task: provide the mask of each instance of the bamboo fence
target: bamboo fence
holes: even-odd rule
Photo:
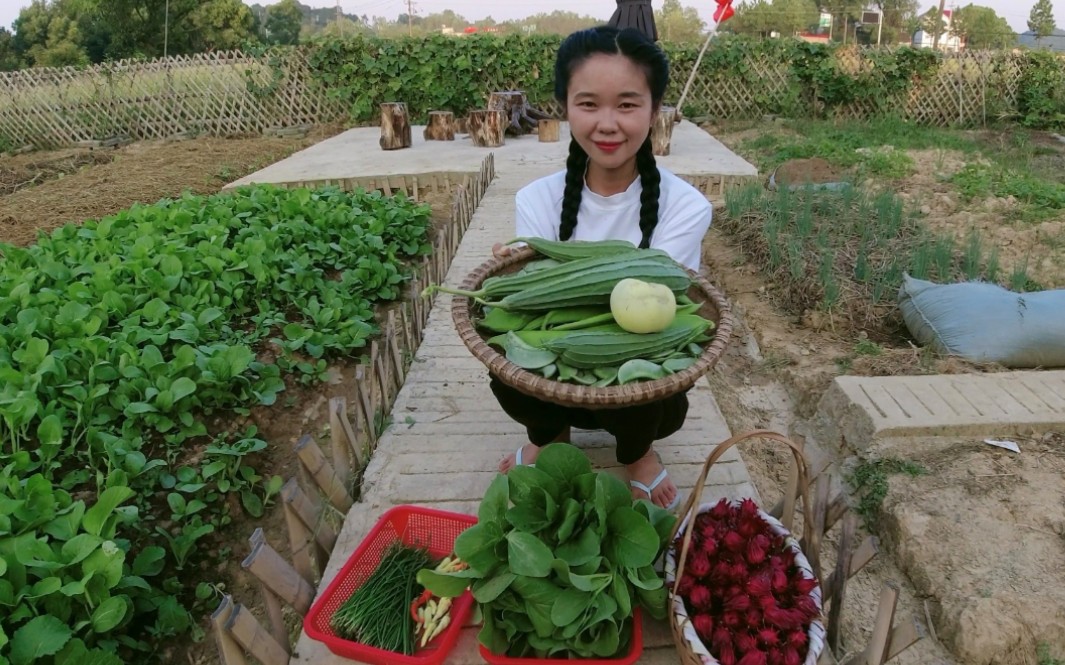
[[[0,143],[15,148],[30,146],[43,149],[122,140],[145,140],[202,135],[223,136],[265,133],[338,120],[345,116],[345,106],[317,81],[309,63],[309,50],[298,49],[262,57],[236,51],[180,56],[146,62],[122,61],[85,68],[32,69],[0,74]],[[694,79],[688,101],[697,114],[719,119],[758,117],[806,107],[808,113],[858,120],[888,113],[922,124],[937,126],[973,126],[1017,114],[1017,95],[1023,72],[1023,56],[1005,51],[966,51],[945,55],[936,72],[925,80],[915,81],[898,95],[872,95],[844,107],[827,110],[809,107],[816,91],[802,88],[788,61],[766,56],[753,56],[736,71],[720,71],[704,65]],[[839,49],[834,60],[840,71],[858,74],[874,66],[860,49]],[[484,80],[485,98],[493,90],[523,89],[522,79]],[[554,100],[530,100],[545,111],[561,118],[562,109]],[[681,78],[675,75],[672,98]]]

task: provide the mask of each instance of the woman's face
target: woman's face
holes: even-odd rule
[[[636,153],[647,138],[656,112],[645,70],[623,55],[595,54],[583,61],[572,71],[567,94],[567,114],[572,136],[590,157],[590,168],[610,172],[635,171]]]

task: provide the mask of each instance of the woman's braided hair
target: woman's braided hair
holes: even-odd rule
[[[570,78],[574,69],[593,54],[623,55],[641,67],[646,74],[655,109],[660,107],[669,79],[668,58],[654,42],[637,30],[600,26],[572,33],[561,45],[555,63],[555,97],[564,106],[567,101]],[[651,139],[649,134],[636,154],[636,163],[642,186],[640,218],[642,237],[640,247],[648,248],[658,220],[660,184],[660,176],[652,149]],[[560,240],[569,240],[575,231],[589,157],[576,140],[571,138],[568,159],[559,235]]]

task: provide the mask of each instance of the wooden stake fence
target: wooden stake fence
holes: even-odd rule
[[[425,256],[414,271],[406,302],[386,314],[381,336],[371,342],[367,361],[355,368],[356,398],[350,408],[344,396],[330,399],[328,409],[331,461],[313,438],[304,434],[295,446],[304,477],[316,490],[307,492],[294,477],[289,479],[279,493],[288,530],[292,564],[287,563],[266,541],[260,528],[250,538],[251,552],[241,565],[259,580],[270,629],[264,628],[249,610],[225,596],[211,619],[223,665],[247,665],[245,651],[266,665],[287,664],[290,647],[282,611],[282,601],[302,616],[311,608],[316,580],[323,574],[338,535],[326,519],[329,509],[319,498],[319,492],[338,512],[345,513],[353,504],[350,487],[354,471],[363,466],[377,444],[379,419],[388,413],[406,378],[406,355],[412,356],[419,347],[431,304],[419,295],[426,286],[444,279],[476,207],[495,174],[493,158],[490,154],[477,174],[428,176],[370,179],[345,182],[342,186],[380,189],[404,193],[416,199],[429,187],[435,192],[441,186],[454,193],[450,222],[434,238],[432,258]]]

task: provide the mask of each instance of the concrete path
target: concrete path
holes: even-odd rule
[[[988,374],[870,377],[845,376],[837,378],[822,398],[819,409],[823,428],[835,428],[839,431],[825,440],[838,441],[841,436],[853,449],[862,449],[887,440],[909,437],[1007,436],[1027,432],[1042,432],[1065,429],[1065,371],[1020,371]]]
[[[230,184],[228,188],[254,183],[293,183],[329,180],[336,181],[358,177],[415,174],[446,171],[455,172],[477,172],[489,149],[474,147],[466,136],[458,135],[455,141],[424,141],[422,126],[415,126],[412,131],[412,148],[393,151],[382,151],[378,145],[380,130],[375,127],[350,129]],[[659,163],[676,174],[691,176],[711,175],[738,178],[757,178],[757,169],[691,122],[683,121],[673,127],[670,155],[659,158]],[[506,137],[504,146],[491,149],[498,164],[514,164],[524,172],[546,168],[546,173],[563,168],[568,153],[569,131],[568,123],[561,123],[559,142],[540,143],[536,135]]]
[[[384,434],[366,471],[362,499],[347,516],[320,588],[327,586],[378,517],[391,506],[409,503],[474,514],[501,458],[526,442],[523,430],[502,413],[489,389],[485,367],[470,354],[455,332],[450,315],[450,295],[436,298],[420,349],[393,408],[391,428]],[[541,144],[526,136],[518,142],[546,153],[532,158],[519,151],[496,151],[497,180],[489,187],[465,235],[446,281],[455,286],[474,268],[489,257],[491,244],[512,235],[514,192],[535,178],[557,170],[565,160],[545,154],[556,144]],[[729,436],[729,431],[705,381],[689,392],[690,410],[684,429],[655,446],[686,497],[712,447]],[[757,496],[743,462],[734,449],[713,469],[704,498]],[[677,663],[667,624],[645,620],[645,651],[640,664]],[[358,176],[374,174],[370,162],[378,162],[378,173],[391,168],[398,174],[442,164],[434,159],[423,162],[418,150],[401,151],[419,163],[387,163],[375,145],[372,155],[366,148],[348,154],[353,163],[365,158]],[[622,469],[615,463],[612,439],[600,433],[576,431],[573,442],[586,450],[594,465],[620,475]],[[248,178],[256,182],[276,181],[282,176],[310,180],[322,179],[311,167],[313,161],[307,154],[318,146],[295,156],[295,164],[281,163]],[[301,634],[291,663],[338,665],[352,662],[331,654],[325,646]],[[477,653],[476,628],[467,627],[448,664],[463,665],[483,662]],[[476,171],[486,151],[472,149],[478,158],[476,165],[456,159],[446,164],[449,169]],[[692,137],[689,148],[712,150],[708,135],[700,131],[701,137]],[[662,160],[665,166],[682,175],[683,163],[677,155]],[[339,169],[342,160],[331,162]]]

